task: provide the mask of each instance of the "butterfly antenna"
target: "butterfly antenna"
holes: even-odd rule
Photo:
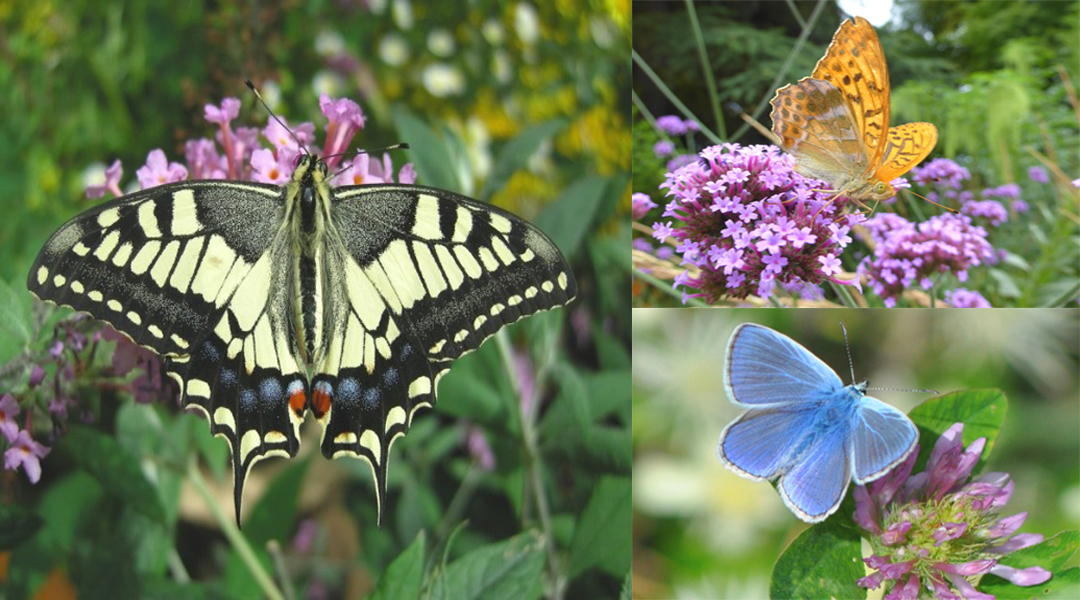
[[[845,340],[845,345],[849,362],[849,366],[851,373],[851,379],[852,383],[855,383],[855,378],[852,358],[850,350],[850,345],[848,339],[848,335],[845,327],[842,321],[840,321],[840,325],[842,329]]]
[[[306,147],[303,143],[289,127],[273,112],[250,80],[245,80],[245,83],[249,89],[253,92],[257,99],[262,105],[271,117],[283,127],[297,143],[299,147],[305,155],[309,153]]]
[[[897,388],[884,388],[875,387],[871,388],[866,388],[867,391],[889,391],[898,392],[919,393],[923,393],[935,395],[939,395],[938,391],[931,389],[919,389]]]
[[[400,142],[387,146],[370,149],[358,149],[354,154],[374,154],[380,152],[385,152],[402,149],[409,149],[410,147],[408,143]],[[337,157],[344,156],[351,153],[349,152],[343,152],[324,156],[323,159],[328,160]],[[332,179],[348,169],[349,167],[345,166],[335,172],[331,179]]]
[[[933,201],[909,189],[907,191],[913,195],[922,199],[934,205],[954,213],[958,212],[956,210]]]

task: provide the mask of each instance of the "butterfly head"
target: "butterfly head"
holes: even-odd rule
[[[878,202],[894,197],[897,192],[889,183],[878,180],[871,179],[864,184],[854,186],[850,189],[845,190],[840,194],[865,203],[869,201]]]

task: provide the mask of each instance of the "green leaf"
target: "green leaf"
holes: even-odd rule
[[[273,480],[243,523],[242,533],[248,540],[255,553],[256,558],[269,573],[274,570],[266,545],[271,540],[288,540],[294,529],[299,491],[310,460],[310,458],[292,460]],[[228,555],[222,579],[225,590],[238,597],[253,597],[254,591],[260,589],[248,566],[241,559],[238,552],[234,551]]]
[[[412,600],[419,597],[424,576],[424,560],[426,544],[426,538],[422,530],[410,545],[395,558],[383,573],[378,582],[370,600]]]
[[[569,576],[574,577],[589,568],[596,566],[616,577],[630,569],[632,548],[630,523],[631,519],[631,480],[627,477],[604,476],[600,478],[579,520],[570,545]]]
[[[971,390],[952,393],[925,401],[910,412],[909,416],[920,429],[920,453],[913,472],[922,470],[938,437],[956,422],[965,423],[961,441],[966,446],[981,437],[986,437],[986,445],[975,471],[981,468],[992,452],[997,437],[1003,425],[1008,404],[1005,396],[1000,390]]]
[[[587,405],[591,413],[591,418],[594,422],[610,415],[617,415],[626,423],[630,423],[631,416],[631,372],[628,367],[626,370],[611,370],[583,377],[586,387]]]
[[[18,505],[12,504],[1,504],[0,509],[0,550],[11,550],[20,543],[34,535],[41,527],[45,521],[39,516]]]
[[[774,566],[770,594],[771,598],[799,599],[840,598],[866,598],[866,591],[856,585],[856,581],[866,574],[861,558],[861,545],[859,536],[854,530],[841,527],[834,518],[822,523],[812,526],[801,534],[787,547]]]
[[[493,167],[484,184],[479,195],[479,199],[488,202],[495,191],[500,190],[517,170],[523,168],[545,140],[553,135],[565,126],[566,120],[560,118],[531,126],[500,148]]]
[[[160,522],[164,520],[165,515],[156,491],[140,469],[138,459],[130,454],[114,439],[94,429],[74,424],[57,445],[56,449],[70,456],[71,460],[94,478],[102,487],[104,491],[124,504],[154,520]]]
[[[293,531],[297,505],[304,475],[310,463],[309,458],[290,460],[284,470],[275,476],[255,507],[244,522],[243,531],[254,547],[260,547],[270,540],[286,540]]]
[[[1006,271],[999,269],[989,269],[989,274],[997,283],[997,293],[1008,298],[1017,298],[1022,295],[1022,291],[1013,278]]]
[[[992,574],[984,576],[980,581],[978,589],[1002,599],[1021,598],[1080,598],[1080,570],[1064,568],[1080,546],[1080,530],[1066,530],[1038,544],[1016,551],[1002,557],[998,563],[1020,569],[1036,566],[1042,567],[1053,574],[1050,580],[1040,585],[1023,587],[1015,585],[1005,579]]]
[[[569,186],[556,201],[546,206],[534,223],[550,237],[568,259],[573,258],[585,237],[592,228],[598,209],[602,204],[609,180],[599,177],[589,176],[578,180]]]
[[[0,279],[0,365],[5,363],[22,352],[30,340],[31,335],[30,322],[30,294],[21,286],[17,288],[6,281]]]
[[[540,597],[543,590],[542,575],[545,560],[544,541],[537,531],[526,531],[505,541],[485,546],[472,551],[449,564],[443,573],[436,576],[429,594],[433,600],[449,599],[458,600],[503,600],[509,598],[516,600],[527,600]],[[624,527],[629,521],[623,523]]]
[[[586,386],[580,373],[567,363],[560,361],[555,366],[552,373],[559,386],[559,393],[557,401],[565,403],[570,410],[572,430],[563,432],[565,435],[579,435],[583,443],[588,443],[590,434],[591,415]]]
[[[425,122],[406,109],[397,104],[392,111],[393,121],[403,141],[409,144],[409,157],[415,168],[418,176],[416,183],[451,190],[463,189],[454,168],[454,161],[448,147]]]

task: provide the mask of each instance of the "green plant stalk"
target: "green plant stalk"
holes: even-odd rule
[[[212,515],[221,528],[227,539],[236,550],[241,560],[248,569],[267,598],[274,600],[284,600],[284,595],[276,586],[271,577],[256,556],[254,550],[240,531],[236,523],[225,515],[213,497],[193,458],[188,463],[186,475],[211,511]]]
[[[555,551],[556,546],[548,502],[544,490],[541,474],[543,464],[534,424],[538,409],[539,399],[537,391],[544,388],[550,366],[554,361],[555,345],[548,343],[542,361],[536,369],[536,376],[533,388],[533,396],[528,403],[524,402],[519,398],[517,403],[521,422],[522,441],[528,478],[531,483],[547,552],[548,573],[552,580],[552,589],[550,597],[554,600],[562,600],[565,591],[566,579]],[[521,390],[514,367],[509,340],[505,330],[500,330],[495,337],[506,373],[515,390]],[[530,407],[526,413],[526,404]]]
[[[712,70],[711,64],[706,53],[705,45],[693,1],[685,0],[691,28],[694,34],[695,41],[702,67],[702,71],[705,78],[705,84],[719,137],[723,139],[727,137],[726,127],[720,107],[716,85]]]
[[[682,296],[662,280],[635,268],[632,271],[634,277],[640,278],[651,285],[678,300],[682,302]],[[689,298],[686,303],[687,306],[695,306],[701,308],[709,308],[708,304],[698,298]]]

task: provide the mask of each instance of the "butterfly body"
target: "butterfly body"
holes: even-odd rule
[[[862,17],[842,23],[824,57],[818,63],[810,77],[779,89],[771,101],[773,129],[783,149],[793,155],[796,171],[806,177],[826,181],[838,193],[859,202],[884,200],[896,194],[890,182],[920,163],[933,149],[937,140],[937,128],[931,123],[911,123],[890,128],[890,83],[884,55],[874,28]]]
[[[325,457],[351,456],[366,460],[372,468],[381,516],[391,444],[408,431],[416,411],[435,405],[437,382],[455,359],[472,350],[507,323],[569,302],[577,291],[571,271],[554,244],[536,228],[508,212],[444,190],[410,185],[329,186],[325,162],[305,154],[285,186],[236,181],[183,181],[145,190],[106,202],[73,218],[54,233],[39,253],[28,278],[28,288],[39,298],[86,312],[161,355],[166,373],[178,384],[184,404],[207,415],[212,432],[229,441],[234,469],[234,503],[239,521],[243,487],[252,464],[268,456],[295,456],[299,448],[299,428],[309,410],[323,429],[321,448]]]
[[[717,452],[723,464],[741,476],[757,480],[779,480],[778,489],[786,505],[803,521],[820,522],[838,509],[851,480],[863,485],[882,476],[910,455],[919,436],[914,424],[901,411],[865,394],[866,382],[845,386],[829,367],[792,339],[761,325],[745,324],[738,327],[729,341],[725,371],[725,385],[731,402],[748,410],[722,430]]]

